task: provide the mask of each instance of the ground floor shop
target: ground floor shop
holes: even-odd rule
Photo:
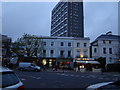
[[[96,61],[90,60],[76,60],[76,62],[78,69],[86,69],[86,71],[93,71],[95,69],[100,69],[101,67],[100,68],[100,63]]]
[[[53,68],[56,64],[58,68],[62,68],[61,67],[63,64],[66,69],[70,67],[70,62],[73,61],[73,58],[60,58],[46,57],[19,57],[18,59],[18,63],[21,62],[28,62],[35,63],[37,65],[42,66],[40,67]]]
[[[92,60],[77,60],[77,58],[74,62],[73,59],[74,58],[51,58],[53,57],[49,58],[51,57],[46,57],[32,58],[28,57],[30,58],[26,57],[25,59],[25,57],[18,60],[21,62],[28,62],[35,63],[37,65],[41,66],[41,68],[52,68],[57,67],[59,69],[64,66],[65,69],[71,69],[78,68],[78,70],[83,69],[85,69],[87,71],[93,71],[93,69],[99,69],[100,67],[100,63],[96,61]]]
[[[57,68],[62,68],[60,67],[64,65],[64,68],[69,69],[70,67],[70,62],[74,60],[71,58],[42,58],[41,60],[41,64],[47,67],[48,68],[55,68],[53,67],[57,66]]]

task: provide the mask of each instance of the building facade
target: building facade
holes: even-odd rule
[[[43,52],[45,57],[49,57],[62,58],[68,58],[72,57],[70,58],[84,57],[88,58],[89,56],[89,38],[82,38],[66,37],[42,37],[44,45],[44,49]]]
[[[84,23],[83,8],[83,2],[60,2],[53,8],[52,12],[51,25],[51,36],[66,37],[82,37],[83,39],[84,35]]]
[[[29,57],[28,53],[27,55],[26,46],[29,47],[31,47],[30,45],[33,43],[35,45],[33,46],[32,47],[32,51],[30,51],[34,53],[35,50],[36,54],[37,55],[33,54],[32,55],[31,57],[34,57],[38,58],[39,64],[42,64],[48,66],[53,66],[57,63],[63,64],[62,63],[66,64],[70,64],[70,62],[74,62],[79,58],[80,60],[84,60],[89,58],[89,43],[90,39],[88,37],[84,38],[70,37],[52,37],[46,36],[48,37],[42,36],[43,37],[36,36],[31,38],[34,40],[33,42],[30,37],[26,39],[30,39],[27,41],[30,41],[31,39],[31,43],[29,42],[28,44],[28,42],[24,45],[22,46],[25,48],[24,50],[25,54],[24,52],[24,57]],[[34,42],[35,40],[36,38],[38,43],[35,44]],[[42,49],[38,49],[41,47],[38,47],[39,45],[42,46]],[[36,53],[36,47],[38,51]],[[41,51],[42,53],[38,52]],[[19,42],[19,41],[20,40],[16,41]],[[26,41],[25,39],[24,42]],[[20,49],[19,51],[21,51]]]
[[[0,33],[0,65],[2,65],[2,35]]]
[[[91,47],[92,51],[91,49],[92,58],[95,58],[96,59],[100,57],[106,58],[106,64],[114,63],[118,61],[118,55],[117,54],[120,43],[120,36],[116,35],[112,35],[111,31],[110,33],[109,31],[108,33],[100,35],[100,36],[95,39],[96,40],[91,43]]]
[[[120,16],[119,18],[120,14],[120,0],[118,3],[118,35],[120,35]]]
[[[5,57],[10,57],[11,55],[11,47],[12,39],[9,37],[5,35],[0,36],[2,37],[2,56]]]
[[[89,58],[89,40],[91,39],[87,38],[83,38],[67,37],[42,37],[44,47],[42,60],[44,61],[48,61],[50,63],[55,60],[55,61],[60,62],[70,62],[76,60],[78,58]]]

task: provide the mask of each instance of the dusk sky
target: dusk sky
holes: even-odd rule
[[[41,36],[50,36],[50,34],[51,28],[50,30],[51,24],[51,12],[54,7],[57,3],[58,2],[4,2],[2,6],[2,34],[8,35],[8,36],[12,38],[13,41],[20,37],[25,33]],[[90,37],[91,41],[93,41],[96,37],[109,31],[112,31],[114,35],[115,34],[118,34],[118,7],[116,2],[85,2],[84,5],[84,28],[85,34],[84,32],[85,37]]]

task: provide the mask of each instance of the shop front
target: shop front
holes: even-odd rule
[[[85,67],[86,71],[93,71],[93,69],[99,69],[100,67],[100,63],[96,61],[90,60],[76,60],[76,62],[78,66],[79,69],[84,69]]]
[[[59,58],[57,59],[58,67],[58,69],[59,67],[60,69],[63,64],[65,69],[70,69],[70,62],[74,60],[71,58]]]
[[[63,64],[65,68],[68,69],[70,68],[70,62],[74,60],[71,58],[42,58],[41,63],[43,65],[48,68],[52,68],[56,66],[56,64],[59,69],[60,69]]]
[[[56,58],[41,58],[40,66],[41,64],[41,66],[45,66],[47,68],[52,68],[56,63]]]

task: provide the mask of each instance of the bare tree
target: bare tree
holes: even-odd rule
[[[32,56],[30,57],[34,56],[38,57],[42,57],[43,55],[42,51],[44,47],[43,48],[43,44],[42,37],[38,37],[34,35],[24,34],[22,37],[17,40],[18,44],[19,42],[21,46],[22,45],[24,48],[24,50],[27,56]]]

